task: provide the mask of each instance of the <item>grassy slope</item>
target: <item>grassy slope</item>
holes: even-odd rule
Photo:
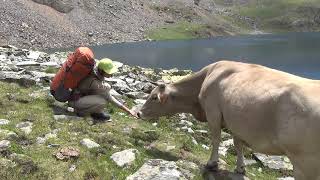
[[[215,1],[218,6],[230,9],[233,14],[238,14],[242,16],[249,17],[256,20],[258,25],[258,30],[269,33],[299,31],[320,31],[320,24],[312,24],[314,16],[318,10],[309,8],[320,8],[320,0],[280,0],[276,1],[272,0],[251,0],[246,4],[242,4],[226,5],[223,0]],[[152,29],[148,31],[147,36],[148,38],[156,40],[177,39],[189,39],[212,36],[223,35],[247,34],[255,30],[249,25],[250,24],[236,18],[218,14],[214,15],[202,14],[197,14],[203,19],[205,23],[200,24],[180,22],[166,26],[160,27],[156,29]],[[304,22],[304,26],[299,28],[295,27],[292,27],[292,23],[298,20]],[[169,7],[163,8],[155,7],[160,10],[166,9],[170,12],[174,12],[176,7]]]
[[[199,165],[204,164],[209,157],[210,151],[204,149],[199,145],[193,145],[190,134],[176,130],[173,124],[177,124],[178,118],[160,118],[157,127],[152,126],[152,122],[136,120],[126,116],[122,113],[118,112],[118,109],[108,105],[109,111],[112,115],[113,122],[91,125],[90,126],[89,119],[73,120],[65,120],[57,121],[53,119],[53,112],[51,108],[54,101],[38,88],[22,88],[15,84],[11,84],[0,82],[0,119],[7,119],[11,121],[8,125],[1,126],[0,129],[7,129],[15,132],[20,136],[15,140],[11,142],[10,153],[24,154],[30,157],[38,169],[28,174],[23,173],[24,164],[18,164],[18,166],[11,168],[0,167],[0,179],[80,179],[94,177],[97,179],[123,179],[137,170],[144,163],[146,159],[156,158],[160,158],[168,160],[175,160],[183,159],[197,163]],[[128,168],[119,168],[109,158],[113,153],[129,148],[135,148],[140,152],[136,160],[132,166]],[[80,157],[75,160],[64,161],[56,160],[52,154],[59,149],[46,147],[49,143],[54,144],[59,144],[63,147],[71,146],[80,149]],[[251,179],[268,180],[275,179],[281,175],[280,173],[263,167],[262,173],[258,171],[259,166],[255,165],[248,168],[248,175]],[[42,136],[54,129],[61,129],[58,133],[57,138],[50,139],[43,145],[37,145],[35,142],[37,137]],[[26,120],[33,121],[33,130],[29,135],[25,135],[19,130],[15,128],[16,124]],[[89,138],[100,144],[101,147],[90,150],[81,146],[79,142],[84,138]],[[222,157],[229,165],[228,167],[231,171],[235,165],[235,159],[234,150],[231,150],[227,157]],[[210,144],[208,137],[201,135],[193,135],[200,144]],[[196,129],[207,129],[206,123],[195,123]],[[177,147],[168,153],[165,149],[167,145],[173,145]],[[127,127],[133,128],[132,132],[127,134],[122,131]],[[69,167],[74,164],[78,168],[73,172],[69,172]],[[197,170],[195,179],[202,179],[199,170]],[[29,142],[30,145],[26,146],[22,145],[22,142]],[[31,93],[37,94],[37,98],[30,96]],[[152,143],[153,148],[144,148]],[[129,99],[129,105],[133,105]],[[150,134],[149,130],[154,130]]]

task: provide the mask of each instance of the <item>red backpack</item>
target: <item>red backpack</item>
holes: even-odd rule
[[[73,89],[77,87],[80,81],[82,80],[92,71],[95,64],[94,55],[91,49],[84,47],[80,47],[75,50],[75,52],[69,55],[67,59],[62,66],[53,79],[50,85],[50,91],[56,100],[61,102],[65,102],[71,99]]]

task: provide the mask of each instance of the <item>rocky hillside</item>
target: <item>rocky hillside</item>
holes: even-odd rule
[[[107,122],[101,123],[94,122],[91,118],[80,118],[74,115],[72,108],[63,103],[56,102],[49,94],[49,82],[66,57],[67,53],[61,53],[49,54],[6,46],[8,47],[0,47],[0,179],[115,179],[120,180],[147,179],[151,180],[160,179],[194,179],[198,180],[203,179],[255,179],[259,180],[288,179],[292,176],[292,166],[287,158],[282,156],[269,156],[253,152],[247,148],[245,155],[247,167],[247,177],[233,173],[236,158],[231,135],[225,130],[222,135],[222,142],[219,148],[220,160],[222,170],[214,174],[202,170],[203,166],[209,158],[211,149],[210,134],[206,123],[197,122],[191,115],[182,113],[171,117],[164,117],[156,120],[144,121],[131,118],[117,108],[109,104],[106,108],[113,118]],[[151,82],[159,81],[169,82],[178,80],[193,72],[174,69],[170,70],[157,70],[132,67],[119,63],[120,72],[112,78],[107,79],[114,89],[111,93],[119,99],[127,102],[128,106],[135,107],[143,103],[154,86]]]
[[[185,39],[226,35],[272,32],[301,31],[319,31],[319,22],[320,13],[319,0],[281,0],[277,1],[261,0],[200,0],[198,5],[194,5],[194,0],[112,0],[108,1],[96,0],[87,1],[83,0],[0,0],[0,44],[10,44],[18,47],[38,49],[75,47],[81,45],[97,45],[107,43],[137,41],[152,39],[156,40],[167,39]]]

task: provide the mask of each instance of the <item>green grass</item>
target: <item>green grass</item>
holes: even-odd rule
[[[232,4],[227,4],[222,0],[218,0],[214,2],[220,6],[229,9],[234,16],[232,17],[225,14],[220,15],[203,12],[196,12],[192,9],[188,8],[183,8],[183,5],[172,4],[167,6],[151,6],[152,10],[159,11],[172,15],[174,17],[178,15],[185,18],[185,21],[181,21],[148,30],[146,34],[148,39],[157,40],[175,40],[184,39],[205,38],[211,36],[218,36],[244,34],[248,34],[254,31],[253,26],[247,23],[246,20],[240,20],[238,16],[249,17],[255,21],[259,31],[270,33],[305,31],[320,31],[320,27],[319,20],[314,21],[320,7],[320,0],[314,0],[250,0],[246,3],[242,4],[235,2]],[[302,22],[302,26],[295,26],[293,22]],[[191,19],[198,19],[203,19],[200,21],[188,21]]]
[[[186,39],[190,39],[199,38],[200,36],[197,32],[203,31],[207,28],[206,25],[192,23],[186,22],[180,22],[178,23],[164,26],[157,29],[153,29],[148,32],[147,34],[147,38],[154,40],[161,40]]]
[[[112,116],[112,122],[92,125],[89,118],[85,118],[78,120],[54,120],[52,108],[54,101],[44,92],[39,87],[24,88],[12,83],[11,84],[0,82],[0,118],[10,120],[9,124],[0,127],[2,129],[12,130],[18,134],[18,138],[12,140],[8,153],[24,154],[26,157],[15,161],[17,165],[13,167],[0,165],[0,179],[11,179],[15,180],[26,179],[83,179],[87,178],[104,179],[124,179],[135,172],[143,165],[146,160],[156,158],[175,161],[180,160],[185,160],[193,162],[201,166],[205,164],[209,157],[211,149],[207,150],[201,147],[202,144],[210,145],[210,140],[208,136],[193,134],[192,136],[201,144],[197,145],[192,143],[191,134],[181,131],[176,130],[176,125],[179,120],[177,116],[167,118],[163,117],[159,119],[157,127],[152,126],[154,120],[148,121],[137,120],[122,114],[119,109],[109,104],[106,107]],[[120,168],[109,158],[113,153],[130,148],[137,149],[139,152],[133,164],[127,168]],[[47,144],[59,144],[61,148],[71,146],[80,150],[80,157],[77,159],[73,159],[65,161],[58,160],[52,155],[58,151],[59,147],[49,148]],[[263,179],[267,180],[279,178],[283,173],[264,168],[262,172],[258,171],[259,166],[253,166],[248,168],[248,174],[251,179]],[[58,129],[57,138],[51,138],[43,145],[38,145],[35,143],[37,137],[46,135],[54,129]],[[15,127],[18,123],[27,120],[33,123],[32,132],[27,135],[23,134],[20,130]],[[88,149],[79,144],[83,138],[89,138],[102,145],[98,148]],[[235,166],[235,157],[234,153],[229,153],[227,157],[223,158],[229,164],[228,168],[232,171]],[[197,129],[208,129],[206,123],[198,123],[194,122]],[[196,175],[193,179],[202,179],[200,171],[201,170],[197,169],[192,171]],[[76,165],[76,170],[72,172],[68,172],[71,165]],[[123,128],[131,128],[133,131],[125,133]],[[173,150],[168,151],[166,146],[176,146]],[[129,105],[132,106],[132,100],[126,99]],[[27,98],[28,102],[18,100]],[[1,155],[5,158],[5,153]],[[251,175],[253,172],[256,176]]]

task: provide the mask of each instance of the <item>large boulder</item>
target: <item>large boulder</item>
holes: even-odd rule
[[[183,174],[179,169],[175,162],[171,161],[167,161],[159,159],[152,159],[148,161],[135,173],[126,178],[126,180],[181,180],[186,179]]]
[[[74,9],[74,0],[33,0],[33,1],[38,3],[41,4],[49,6],[58,11],[62,13],[68,13]]]

